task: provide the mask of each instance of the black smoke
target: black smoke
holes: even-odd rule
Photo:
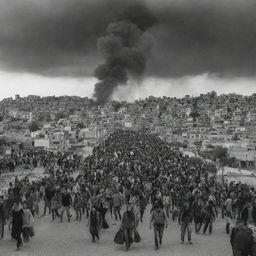
[[[97,43],[98,48],[105,60],[105,63],[98,66],[95,71],[95,76],[100,80],[95,86],[95,98],[97,103],[103,103],[110,99],[113,92],[119,85],[125,85],[130,77],[137,79],[140,79],[144,72],[146,67],[147,60],[150,54],[150,51],[153,45],[153,40],[151,35],[146,32],[148,28],[156,23],[156,18],[148,10],[148,9],[140,5],[134,5],[124,11],[123,15],[119,15],[119,20],[110,24],[107,28],[105,36],[99,38]]]

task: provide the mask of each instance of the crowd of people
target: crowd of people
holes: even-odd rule
[[[4,237],[4,225],[9,218],[12,237],[17,240],[17,250],[20,250],[22,243],[21,234],[23,234],[23,242],[28,242],[29,237],[33,235],[34,215],[39,214],[51,214],[51,220],[66,221],[70,222],[72,218],[70,208],[74,209],[76,221],[81,221],[83,214],[88,218],[88,225],[92,238],[92,243],[100,239],[100,230],[110,228],[105,215],[109,214],[120,223],[120,229],[116,241],[125,245],[128,251],[133,241],[140,241],[137,228],[143,221],[145,209],[150,206],[151,219],[150,226],[154,228],[155,248],[159,249],[162,243],[164,230],[168,225],[168,219],[180,223],[180,241],[183,245],[186,236],[188,243],[192,245],[192,228],[197,233],[212,234],[215,219],[219,217],[227,219],[226,232],[230,234],[230,225],[233,220],[238,220],[243,226],[256,224],[256,192],[253,188],[241,183],[220,184],[216,180],[214,175],[210,175],[203,160],[196,161],[183,154],[155,135],[139,132],[119,130],[108,137],[105,142],[94,148],[92,154],[85,158],[77,155],[48,152],[38,152],[29,157],[31,162],[44,167],[49,176],[37,182],[29,182],[29,179],[15,180],[14,184],[10,184],[7,198],[1,198],[0,205],[0,213],[1,237]],[[43,205],[43,211],[39,211],[40,201]],[[76,177],[73,176],[78,170],[80,174]],[[236,235],[232,231],[232,238]],[[235,254],[237,250],[233,248]]]
[[[72,172],[76,171],[78,166],[76,165],[80,164],[80,158],[77,154],[63,153],[58,152],[58,153],[42,150],[20,150],[17,152],[11,149],[11,153],[7,155],[0,155],[0,175],[6,173],[14,172],[17,167],[22,167],[26,169],[32,169],[37,167],[41,167],[47,170],[51,170],[56,164],[60,169]]]

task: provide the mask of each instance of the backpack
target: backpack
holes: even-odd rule
[[[157,224],[164,224],[165,220],[165,214],[163,210],[162,211],[162,208],[160,212],[155,211],[157,210],[153,211],[154,223]]]

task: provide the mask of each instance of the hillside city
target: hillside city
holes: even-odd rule
[[[84,153],[88,149],[100,143],[110,134],[119,129],[142,131],[153,133],[170,143],[196,155],[233,167],[240,168],[253,169],[256,164],[256,94],[249,96],[244,96],[236,94],[218,95],[213,91],[196,97],[186,96],[182,98],[174,98],[166,97],[158,98],[151,96],[145,99],[140,99],[131,103],[124,101],[114,101],[101,105],[96,105],[92,99],[74,96],[48,97],[43,97],[32,95],[25,97],[5,98],[0,103],[0,153],[2,157],[10,155],[12,151],[23,149],[42,149],[61,152],[68,151]]]

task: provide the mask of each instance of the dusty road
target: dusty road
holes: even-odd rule
[[[5,238],[0,241],[0,256],[12,255],[37,256],[66,256],[77,255],[91,256],[130,255],[147,256],[159,254],[159,255],[186,256],[227,256],[232,255],[228,237],[224,232],[225,222],[222,220],[218,220],[214,223],[213,234],[209,236],[201,234],[197,235],[193,232],[192,237],[193,245],[186,244],[180,244],[180,228],[176,222],[169,221],[169,226],[165,231],[163,244],[157,252],[154,248],[153,231],[149,229],[150,214],[149,211],[150,207],[148,207],[143,224],[141,222],[138,230],[143,240],[138,244],[133,244],[130,251],[126,252],[124,246],[119,246],[113,243],[114,236],[119,227],[120,222],[113,219],[107,214],[107,218],[110,228],[101,233],[100,241],[95,243],[91,243],[91,238],[87,226],[87,220],[84,215],[81,222],[74,220],[74,212],[70,224],[64,217],[64,223],[59,223],[57,219],[52,223],[49,215],[43,217],[37,216],[35,222],[35,229],[36,235],[31,240],[29,244],[25,244],[20,252],[15,252],[16,246],[15,241],[11,241],[10,234],[6,227]]]

